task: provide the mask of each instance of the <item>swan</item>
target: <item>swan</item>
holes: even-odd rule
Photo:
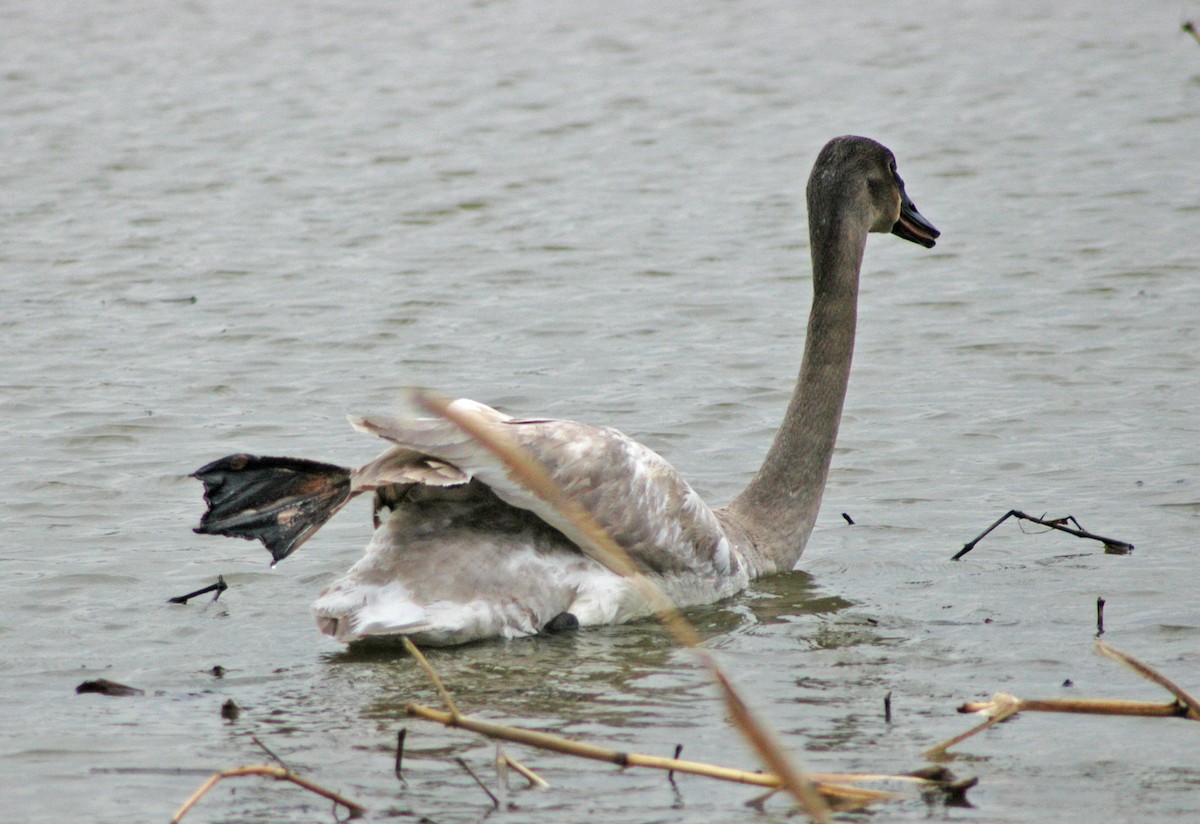
[[[423,645],[443,646],[496,637],[511,638],[630,620],[649,613],[627,581],[585,555],[570,538],[571,530],[545,502],[513,480],[498,459],[447,420],[403,416],[350,416],[352,426],[391,443],[375,460],[355,470],[301,459],[232,454],[192,473],[203,483],[206,510],[195,532],[261,540],[277,563],[294,551],[353,496],[373,491],[375,531],[360,561],[320,593],[313,606],[319,631],[346,643],[404,635]],[[818,154],[806,188],[814,288],[802,365],[786,415],[762,465],[745,490],[724,508],[711,509],[664,458],[615,429],[563,420],[515,418],[473,400],[455,400],[453,408],[484,426],[498,428],[523,447],[578,504],[585,508],[680,607],[713,602],[737,593],[756,577],[794,569],[816,520],[832,457],[851,367],[860,268],[869,232],[891,233],[929,249],[940,234],[908,198],[892,152],[876,141],[855,135],[833,138]]]

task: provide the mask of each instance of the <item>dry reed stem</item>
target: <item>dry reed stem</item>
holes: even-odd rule
[[[407,636],[402,636],[402,641],[407,651],[418,663],[427,674],[447,709],[454,716],[460,716],[459,711],[452,697],[448,691],[439,675],[424,655]]]
[[[547,733],[499,724],[470,716],[456,715],[419,704],[407,703],[405,709],[409,715],[470,731],[495,739],[616,765],[623,768],[636,767],[673,771],[732,782],[778,789],[782,787],[782,780],[775,774],[739,770],[706,763],[616,750]],[[860,804],[896,798],[897,794],[842,785],[837,782],[900,781],[937,784],[928,780],[910,776],[832,774],[809,777],[818,780],[814,787],[830,800]]]
[[[944,758],[948,749],[986,729],[1005,720],[1018,712],[1019,708],[1014,698],[1005,694],[998,694],[993,697],[994,711],[986,721],[967,731],[935,746],[926,751],[923,755],[926,759],[933,761],[940,760]],[[1004,698],[1011,699],[1011,703],[1005,703]]]
[[[1183,710],[1180,714],[1192,720],[1200,720],[1200,703],[1188,693],[1156,670],[1143,662],[1101,640],[1097,640],[1095,648],[1097,653],[1126,666],[1142,677],[1162,687],[1175,696],[1177,702]]]
[[[244,766],[225,770],[214,774],[177,810],[170,820],[170,824],[177,824],[204,795],[221,780],[228,778],[257,775],[288,781],[332,801],[348,810],[351,820],[365,815],[366,808],[333,791],[329,790],[301,777],[288,769],[265,764]]]
[[[1015,704],[1017,712],[1048,712],[1119,716],[1156,717],[1187,717],[1187,708],[1175,701],[1164,703],[1116,699],[1021,699],[1000,692],[991,701],[963,703],[958,712],[967,713],[981,712],[990,714],[997,705]]]
[[[1148,665],[1102,641],[1096,640],[1096,652],[1122,664],[1171,693],[1176,699],[1167,703],[1114,699],[1021,699],[1006,693],[996,693],[989,701],[964,703],[957,711],[964,713],[980,712],[990,716],[988,720],[966,732],[928,750],[924,755],[931,760],[944,756],[948,748],[1020,712],[1050,712],[1118,716],[1159,717],[1172,717],[1200,721],[1200,703],[1176,684]]]
[[[758,720],[711,654],[702,648],[700,636],[660,588],[639,572],[633,560],[624,549],[613,540],[595,518],[562,490],[538,463],[510,439],[469,415],[453,408],[447,399],[426,391],[416,390],[412,394],[413,400],[428,411],[453,423],[500,459],[515,480],[553,507],[581,533],[583,540],[579,547],[589,556],[629,582],[679,644],[692,649],[710,671],[722,691],[734,722],[771,771],[780,777],[783,789],[787,790],[808,814],[820,823],[830,820],[827,805],[769,728]]]
[[[549,789],[551,785],[534,771],[510,755],[503,754],[499,757],[507,766],[512,768],[529,782],[531,786],[537,787],[540,789]]]

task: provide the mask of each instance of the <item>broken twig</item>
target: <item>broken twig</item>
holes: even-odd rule
[[[438,674],[421,651],[407,636],[402,636],[402,642],[408,652],[418,663],[427,674],[447,709],[453,717],[460,715],[456,705]]]
[[[459,764],[485,793],[491,801],[494,809],[499,809],[502,804],[495,794],[491,792],[481,779],[475,773],[466,761],[461,757],[455,757],[455,761]]]
[[[214,774],[177,810],[170,820],[170,824],[177,824],[196,803],[213,787],[223,779],[253,775],[269,777],[289,782],[332,801],[346,809],[351,819],[358,818],[365,814],[366,808],[333,791],[320,786],[284,768],[265,764],[239,767],[222,771]]]
[[[528,781],[530,785],[542,789],[546,789],[550,788],[550,784],[544,779],[524,764],[506,753],[501,756],[506,765],[513,769]]]
[[[1169,717],[1200,721],[1200,702],[1157,671],[1132,656],[1098,640],[1095,645],[1097,653],[1123,664],[1141,676],[1164,688],[1174,696],[1175,700],[1165,703],[1115,699],[1057,699],[1025,700],[1006,693],[997,693],[987,702],[966,702],[957,709],[961,713],[981,713],[988,716],[988,720],[964,733],[938,745],[925,753],[930,760],[944,757],[947,749],[978,733],[1020,712],[1048,712],[1119,716]]]
[[[286,770],[290,769],[286,763],[274,752],[263,743],[257,736],[251,735],[251,741],[264,751],[264,753],[281,767]]]
[[[673,759],[678,760],[682,752],[683,746],[682,744],[676,744],[674,750]],[[668,771],[667,778],[674,785],[674,769]]]
[[[738,783],[777,789],[783,786],[781,779],[774,774],[741,770],[700,762],[615,750],[542,732],[504,725],[464,715],[453,716],[448,712],[409,702],[405,708],[409,715],[437,722],[447,726],[473,731],[491,738],[613,764],[623,768],[637,767],[668,770]],[[839,804],[861,804],[896,798],[895,794],[844,785],[870,781],[915,782],[924,785],[939,785],[943,783],[912,775],[811,774],[817,789],[827,800]]]
[[[1192,720],[1200,721],[1200,702],[1173,682],[1154,669],[1130,655],[1117,649],[1103,641],[1097,640],[1095,649],[1098,654],[1122,664],[1144,678],[1156,684],[1174,695],[1178,704],[1187,708],[1184,716]]]
[[[1102,536],[1085,530],[1074,517],[1069,515],[1062,518],[1052,519],[1032,516],[1018,510],[1013,509],[1004,514],[980,534],[966,544],[951,559],[958,560],[973,549],[978,542],[1011,517],[1024,520],[1079,537],[1099,541],[1103,543],[1107,552],[1123,554],[1133,551],[1134,546],[1130,543]],[[1068,526],[1067,523],[1074,523],[1074,527]]]
[[[993,696],[993,706],[987,711],[988,719],[975,727],[927,750],[923,755],[927,759],[935,761],[945,758],[947,749],[999,723],[1016,714],[1020,709],[1015,698],[1010,695],[999,693]]]
[[[213,601],[217,600],[222,592],[229,588],[227,584],[220,574],[216,583],[189,593],[185,595],[173,597],[168,599],[168,603],[186,604],[192,598],[211,592],[216,591]]]

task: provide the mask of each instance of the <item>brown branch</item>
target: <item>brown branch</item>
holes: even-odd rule
[[[1015,509],[1008,511],[972,540],[966,543],[950,560],[958,560],[973,549],[975,545],[1010,517],[1028,521],[1078,537],[1099,541],[1104,544],[1106,551],[1124,554],[1133,551],[1134,546],[1126,542],[1102,536],[1083,529],[1072,515],[1054,519],[1032,516]],[[1074,527],[1068,526],[1067,523],[1075,523]]]
[[[438,674],[418,647],[406,636],[401,637],[402,642],[408,652],[418,663],[427,674],[447,709],[452,716],[459,716],[460,714],[456,704]]]
[[[200,595],[215,591],[213,600],[216,601],[222,592],[229,588],[222,575],[219,575],[216,583],[194,591],[184,595],[173,597],[168,599],[168,603],[185,604],[191,599]]]
[[[611,764],[624,768],[638,767],[673,771],[733,782],[776,789],[783,787],[781,778],[774,774],[741,770],[700,762],[615,750],[547,733],[499,724],[470,716],[456,715],[419,704],[407,703],[405,709],[409,715],[478,733],[487,737]],[[897,776],[838,774],[810,776],[818,781],[816,787],[827,799],[840,802],[863,803],[894,798],[896,794],[839,785],[834,782],[876,781],[906,781],[926,784],[937,783],[914,776]]]
[[[214,774],[177,810],[170,820],[170,824],[177,824],[196,803],[222,779],[255,775],[269,777],[279,780],[287,781],[319,795],[347,809],[352,820],[365,814],[366,808],[333,791],[327,789],[284,768],[265,764],[243,766],[222,771]]]
[[[404,746],[407,733],[407,728],[403,728],[398,732],[397,739],[397,745],[395,758],[394,773],[397,779],[404,781],[402,773],[402,766],[404,750]]]
[[[1164,688],[1174,696],[1175,700],[1165,703],[1115,699],[1044,699],[1026,700],[1004,693],[996,693],[989,702],[966,702],[957,709],[961,713],[981,712],[990,716],[985,722],[928,750],[924,755],[931,760],[944,757],[948,748],[1020,712],[1050,712],[1115,716],[1170,717],[1200,721],[1200,703],[1188,693],[1150,666],[1102,641],[1096,640],[1096,652],[1124,665],[1143,677]]]
[[[250,736],[251,741],[261,749],[274,761],[281,767],[286,770],[289,770],[288,765],[275,753],[269,748],[255,735]]]
[[[1016,705],[1014,712],[1046,712],[1118,716],[1161,717],[1188,717],[1188,708],[1176,701],[1164,703],[1116,699],[1017,699],[1012,696],[1006,696],[998,701],[996,696],[990,701],[965,703],[958,708],[959,713],[992,712],[998,703],[1002,704],[1011,699]]]
[[[948,749],[975,735],[980,732],[1005,720],[1018,712],[1017,698],[1006,694],[996,694],[987,711],[991,716],[988,720],[965,732],[931,748],[924,753],[924,757],[930,760],[940,760],[944,758]]]
[[[1184,708],[1183,716],[1193,720],[1200,720],[1200,702],[1169,679],[1143,662],[1103,641],[1097,640],[1095,649],[1098,654],[1120,663],[1129,668],[1139,675],[1167,690],[1176,698],[1176,702]]]
[[[550,788],[550,784],[535,772],[521,762],[511,756],[503,753],[500,758],[506,765],[512,768],[529,782],[531,786],[534,786],[540,789],[546,789]]]
[[[455,760],[468,774],[488,797],[491,801],[494,809],[499,809],[502,804],[495,794],[491,792],[481,779],[474,772],[466,761],[461,757],[456,757]]]

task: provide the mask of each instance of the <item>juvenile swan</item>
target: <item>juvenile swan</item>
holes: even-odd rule
[[[291,554],[354,495],[373,490],[375,531],[362,559],[318,596],[313,608],[320,631],[345,642],[401,634],[426,645],[452,645],[495,636],[511,638],[578,626],[623,622],[648,612],[624,580],[585,556],[567,536],[572,532],[545,503],[511,479],[494,457],[447,421],[409,417],[351,417],[355,428],[393,442],[377,459],[356,470],[297,459],[233,454],[193,473],[203,484],[207,509],[196,532],[262,540],[276,562]],[[794,394],[764,463],[748,487],[727,507],[711,510],[662,457],[614,429],[561,420],[516,419],[471,400],[455,401],[456,408],[505,433],[526,449],[579,504],[585,507],[680,606],[712,602],[742,590],[752,578],[794,568],[813,528],[831,460],[851,367],[860,268],[868,232],[887,232],[929,248],[940,234],[908,199],[891,150],[866,137],[844,136],[831,140],[818,155],[807,189],[814,291],[803,360]]]

